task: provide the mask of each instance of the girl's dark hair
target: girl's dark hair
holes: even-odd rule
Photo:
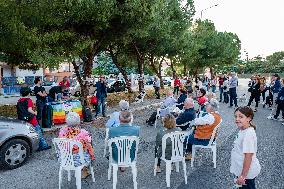
[[[246,117],[250,117],[251,119],[252,120],[253,120],[254,114],[254,112],[250,107],[246,106],[242,106],[238,107],[235,111],[236,112],[238,111],[245,115]],[[250,122],[250,127],[251,127],[255,128],[253,129],[256,130],[256,125],[255,125]]]
[[[201,88],[200,91],[202,94],[202,96],[206,95],[206,93],[205,89]]]
[[[36,84],[42,79],[40,77],[36,77],[34,81],[35,85]]]

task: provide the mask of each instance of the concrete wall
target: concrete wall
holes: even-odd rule
[[[17,68],[16,69],[16,77],[20,77],[31,76],[43,76],[43,70],[41,67],[40,69],[35,71],[29,70],[25,70]]]

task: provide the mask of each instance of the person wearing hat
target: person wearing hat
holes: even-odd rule
[[[33,109],[33,104],[32,99],[29,98],[31,91],[32,90],[28,87],[23,87],[20,89],[20,93],[22,97],[18,100],[17,105],[17,111],[18,119],[25,121],[31,124],[34,128],[37,133],[38,133],[39,137],[39,146],[38,151],[46,150],[51,148],[51,146],[49,146],[43,136],[42,129],[38,122],[36,118],[37,112],[36,113]]]
[[[215,99],[211,99],[209,103],[208,101],[205,105],[206,112],[202,112],[197,115],[197,118],[194,119],[193,124],[190,124],[195,126],[193,133],[186,138],[184,143],[186,147],[186,160],[190,160],[191,158],[192,146],[193,144],[198,145],[208,145],[209,142],[212,134],[215,127],[221,123],[221,117],[219,113],[217,112],[218,108],[218,101]],[[216,134],[215,137],[216,139]]]
[[[123,100],[122,99],[119,103],[120,111],[113,112],[111,115],[109,120],[108,121],[107,120],[106,127],[110,128],[112,127],[116,127],[120,125],[119,115],[121,111],[125,111],[129,110],[129,103],[127,101]]]
[[[274,101],[277,100],[279,92],[280,92],[281,88],[281,84],[279,75],[276,73],[272,75],[272,83],[271,88],[273,95],[273,99]],[[278,104],[277,103],[273,103],[272,112],[271,110],[270,116],[267,117],[267,119],[273,119],[274,115],[276,115],[276,112]]]

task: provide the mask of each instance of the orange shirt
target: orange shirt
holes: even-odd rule
[[[211,113],[214,117],[215,120],[213,124],[211,125],[207,125],[197,126],[195,131],[194,138],[201,139],[210,139],[213,131],[215,127],[219,124],[220,124],[221,120],[222,119],[220,115],[216,113]],[[216,132],[215,139],[217,135],[217,134]]]

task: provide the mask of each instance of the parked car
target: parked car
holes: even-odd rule
[[[107,92],[109,93],[118,92],[125,91],[126,87],[125,81],[123,80],[108,79],[107,82]]]
[[[81,88],[79,83],[77,82],[75,85],[69,88],[69,91],[72,96],[79,97],[81,96]],[[89,88],[89,94],[94,94],[95,90],[95,88],[93,83],[90,83]]]
[[[173,81],[169,78],[163,78],[163,84],[169,86],[171,86],[171,82]]]
[[[153,85],[154,81],[154,78],[150,78],[146,79],[146,83],[145,81],[146,85]]]
[[[27,161],[30,156],[32,152],[37,151],[39,142],[39,137],[35,130],[33,126],[29,124],[19,120],[13,119],[1,118],[0,121],[0,167],[6,169],[14,169],[19,167],[23,165]]]

